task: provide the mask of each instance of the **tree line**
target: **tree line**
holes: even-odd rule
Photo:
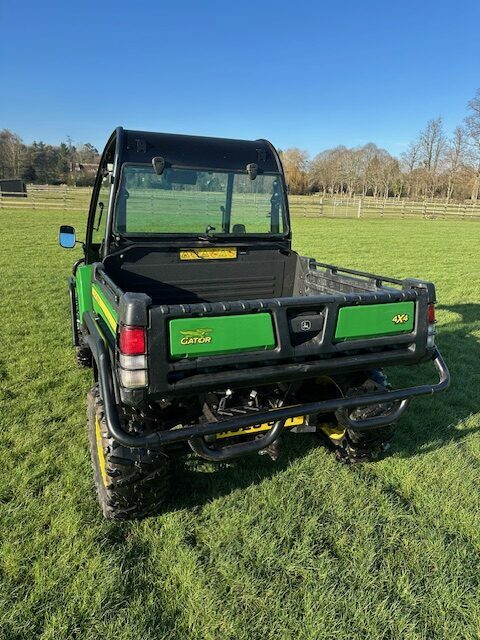
[[[468,105],[468,112],[464,120],[449,138],[445,133],[441,116],[429,121],[398,159],[372,142],[360,147],[349,148],[340,146],[322,151],[311,159],[307,152],[297,148],[291,148],[280,152],[291,194],[320,193],[324,195],[333,195],[389,197],[408,197],[415,199],[442,197],[447,201],[471,199],[476,202],[480,196],[480,88]]]
[[[445,134],[441,117],[431,119],[398,159],[373,143],[351,148],[340,146],[322,151],[311,159],[307,152],[297,148],[291,148],[280,152],[285,171],[290,193],[295,194],[320,193],[324,195],[391,197],[406,197],[417,199],[441,197],[447,201],[480,200],[480,88],[468,105],[467,116],[450,137]],[[54,184],[92,185],[99,160],[98,150],[90,142],[75,146],[69,138],[57,146],[38,141],[26,145],[16,133],[4,128],[0,133],[0,178],[20,178],[29,183]]]
[[[92,186],[99,159],[98,150],[90,143],[81,144],[77,146],[73,144],[70,138],[58,145],[53,145],[35,141],[31,144],[25,144],[17,134],[7,129],[2,129],[0,133],[0,178],[19,178],[29,183],[40,184],[68,184],[80,186]]]

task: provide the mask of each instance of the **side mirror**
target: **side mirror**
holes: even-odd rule
[[[165,168],[165,159],[162,157],[157,156],[152,159],[152,163],[154,170],[157,175],[162,175]]]
[[[74,227],[67,225],[62,225],[59,230],[59,235],[58,237],[59,243],[62,248],[70,249],[75,247],[76,241],[76,235]]]
[[[257,176],[258,172],[258,165],[254,163],[247,164],[246,171],[249,176],[250,180],[255,180]]]

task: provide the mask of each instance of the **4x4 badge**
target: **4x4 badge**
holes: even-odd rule
[[[409,315],[407,314],[397,314],[392,318],[392,322],[396,324],[403,324],[409,321]]]
[[[198,328],[198,329],[179,331],[183,336],[180,341],[181,345],[202,344],[208,344],[212,342],[212,337],[207,335],[213,331],[211,328]]]

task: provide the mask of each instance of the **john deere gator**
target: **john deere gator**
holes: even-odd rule
[[[277,459],[283,432],[317,432],[344,463],[372,459],[386,449],[396,423],[414,397],[438,393],[449,386],[449,373],[435,344],[435,285],[418,279],[396,279],[322,263],[293,251],[285,176],[278,153],[267,140],[248,141],[133,131],[119,127],[113,132],[102,155],[90,205],[82,258],[75,262],[69,284],[73,341],[80,364],[93,366],[93,385],[87,396],[89,440],[98,496],[105,518],[139,518],[156,512],[172,490],[168,472],[180,455],[193,453],[208,461],[221,462],[256,452]],[[415,365],[431,361],[438,372],[438,383],[391,390],[381,367]],[[74,228],[61,226],[59,237],[61,246],[72,249],[77,242]]]

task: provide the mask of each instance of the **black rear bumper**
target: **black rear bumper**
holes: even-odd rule
[[[216,450],[209,449],[202,437],[229,431],[235,431],[252,425],[252,415],[241,416],[222,421],[191,425],[176,429],[151,433],[144,435],[127,433],[122,427],[119,420],[109,353],[92,317],[85,313],[85,320],[89,333],[86,339],[96,361],[101,396],[104,403],[106,423],[111,435],[124,446],[133,447],[159,447],[180,442],[189,442],[193,450],[203,457],[213,460],[223,460],[263,449],[282,432],[286,420],[295,416],[330,413],[335,412],[340,423],[352,430],[361,431],[378,428],[398,420],[413,397],[436,394],[445,390],[450,386],[450,373],[438,349],[432,351],[432,360],[440,380],[435,384],[420,385],[386,392],[366,394],[361,396],[338,398],[255,413],[254,423],[275,422],[274,427],[261,438],[236,445],[232,445]],[[354,408],[394,402],[393,409],[384,415],[360,421],[353,420],[349,414]]]

